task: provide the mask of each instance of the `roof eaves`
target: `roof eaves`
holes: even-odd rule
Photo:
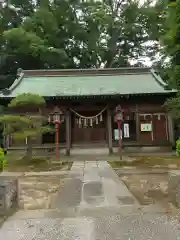
[[[130,73],[132,72],[128,73],[114,74],[113,75],[109,73],[102,73],[97,75],[91,74],[89,71],[89,74],[83,75],[80,77],[87,77],[102,76],[115,76],[130,75],[138,75],[141,73],[136,72]],[[78,77],[80,76],[74,73],[73,75],[71,74],[72,75],[65,74],[67,75],[60,74],[62,75],[54,75],[50,73],[43,75],[39,75],[36,77],[43,77],[41,78],[46,77],[68,77],[66,78],[71,77]],[[28,76],[24,76],[28,78],[33,78],[37,76],[35,75],[30,75]],[[150,72],[142,72],[141,74],[150,74]]]
[[[166,83],[165,83],[161,77],[157,72],[157,71],[154,70],[156,69],[152,69],[150,70],[154,78],[158,83],[158,84],[164,88],[164,90],[171,91],[169,90],[173,91],[172,90],[175,92],[177,92],[177,90],[170,88],[170,86]]]
[[[6,96],[11,94],[12,91],[19,85],[22,80],[24,76],[24,72],[19,72],[18,74],[18,78],[16,78],[13,84],[8,88],[2,89],[0,93],[1,93]]]
[[[110,97],[118,96],[122,97],[133,96],[137,96],[154,95],[166,95],[176,93],[176,91],[171,90],[173,91],[159,92],[152,92],[154,93],[150,92],[142,93],[142,92],[122,94],[118,93],[110,94],[105,94],[89,95],[67,95],[61,96],[63,95],[47,96],[43,96],[46,97],[59,98],[84,98],[99,97],[103,97],[112,96]]]

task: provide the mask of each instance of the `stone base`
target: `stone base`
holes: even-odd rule
[[[118,153],[119,149],[119,147],[114,147],[110,149],[106,146],[95,146],[89,145],[89,147],[87,146],[82,146],[84,145],[77,147],[75,146],[70,149],[67,151],[65,147],[61,148],[60,149],[60,154],[69,156],[70,155],[108,155],[114,153]],[[159,154],[164,153],[162,154],[167,153],[171,154],[172,150],[170,146],[125,146],[123,150],[123,154],[130,154],[135,153],[142,154],[149,153],[153,154],[157,153]],[[47,146],[49,145],[45,145],[43,146],[36,146],[38,147],[33,146],[33,151],[36,155],[45,156],[47,157],[48,153],[50,156],[55,155],[55,146],[53,145]],[[20,148],[10,148],[9,151],[21,150],[25,149],[22,147]],[[52,150],[49,152],[48,148]]]
[[[0,179],[0,215],[4,215],[8,214],[8,212],[16,205],[17,207],[18,189],[18,180],[9,180],[1,178]]]
[[[159,153],[166,152],[170,152],[172,151],[171,146],[136,146],[128,147],[130,146],[125,146],[124,151],[124,152],[131,153],[131,152],[136,153],[156,153],[161,152]]]
[[[179,209],[180,205],[180,170],[173,170],[169,172],[168,185],[168,191],[169,197],[169,201],[176,205]]]

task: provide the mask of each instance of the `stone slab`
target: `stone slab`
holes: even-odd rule
[[[168,188],[169,200],[173,203],[178,207],[180,207],[180,170],[173,170],[169,172],[168,183]]]

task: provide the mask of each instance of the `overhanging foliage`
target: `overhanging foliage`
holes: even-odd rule
[[[180,97],[173,97],[175,98],[171,98],[166,101],[165,106],[167,109],[171,114],[173,118],[179,120],[180,118]]]
[[[15,98],[11,100],[11,101],[8,105],[8,107],[18,107],[16,108],[23,106],[28,108],[33,106],[38,107],[43,107],[41,106],[45,105],[45,101],[43,97],[39,96],[38,94],[24,93],[19,95]]]

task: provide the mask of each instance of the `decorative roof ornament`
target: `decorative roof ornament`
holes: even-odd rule
[[[17,76],[20,76],[23,71],[23,69],[22,68],[18,68],[17,71]]]

